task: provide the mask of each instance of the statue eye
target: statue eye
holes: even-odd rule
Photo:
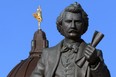
[[[83,22],[79,20],[77,20],[76,19],[75,24],[81,24]]]
[[[71,20],[67,20],[64,22],[70,23],[73,21]]]
[[[75,20],[75,22],[79,23],[83,22],[80,20]]]

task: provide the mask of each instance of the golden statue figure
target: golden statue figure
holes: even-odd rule
[[[40,6],[39,6],[36,13],[33,14],[33,15],[38,21],[38,26],[40,30],[40,24],[42,20],[42,12]]]

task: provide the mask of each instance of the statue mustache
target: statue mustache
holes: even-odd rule
[[[69,29],[68,31],[69,33],[74,32],[78,33],[78,30],[76,29]]]

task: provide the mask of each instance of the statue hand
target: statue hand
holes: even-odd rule
[[[95,48],[93,46],[89,45],[87,45],[84,51],[84,55],[86,59],[89,63],[90,65],[94,65],[98,63],[99,61],[99,57],[97,56],[97,52]]]

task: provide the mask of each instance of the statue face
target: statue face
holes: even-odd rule
[[[64,16],[63,15],[62,27],[63,31],[63,35],[67,38],[73,38],[71,39],[76,38],[80,38],[81,36],[81,35],[83,28],[83,22],[82,18],[81,13],[76,13],[66,12]]]

